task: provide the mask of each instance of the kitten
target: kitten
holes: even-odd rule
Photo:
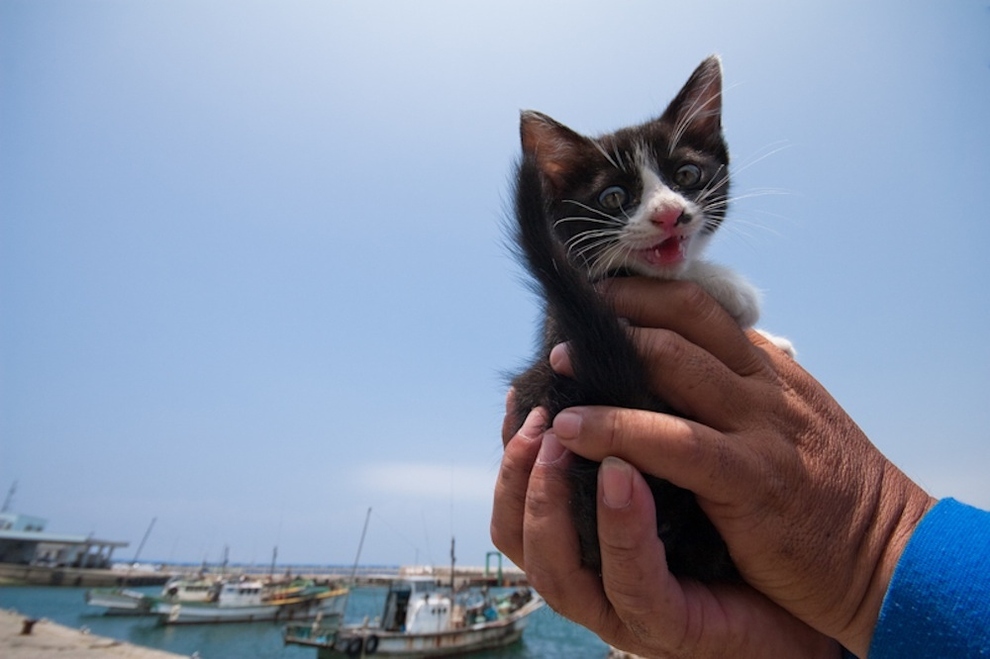
[[[595,138],[584,137],[541,113],[526,111],[521,116],[522,157],[517,169],[515,242],[544,302],[546,316],[541,347],[531,367],[514,379],[516,418],[521,422],[531,408],[545,405],[551,417],[567,406],[595,404],[677,412],[651,394],[645,371],[620,321],[597,294],[592,283],[610,276],[640,275],[665,279],[691,279],[711,293],[745,329],[754,325],[759,315],[759,294],[748,282],[729,270],[698,258],[725,217],[729,191],[728,152],[721,130],[721,64],[714,55],[701,63],[659,119]],[[693,494],[664,480],[647,476],[657,507],[658,536],[664,541],[669,569],[675,574],[708,582],[737,580],[738,575],[723,540],[699,507]],[[585,566],[601,568],[596,523],[597,464],[572,455],[570,502]],[[550,348],[565,340],[570,342],[570,356],[576,376],[573,380],[556,375],[547,364]]]

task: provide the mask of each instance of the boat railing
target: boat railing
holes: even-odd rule
[[[293,576],[304,576],[312,578],[334,580],[348,580],[352,574],[359,581],[385,581],[399,578],[402,568],[395,566],[359,566],[356,570],[351,566],[294,565],[290,566],[285,566],[272,572],[271,566],[257,565],[233,565],[225,568],[208,566],[204,569],[200,566],[185,568],[181,566],[170,566],[170,571],[176,573],[202,573],[207,576],[238,575],[253,577],[284,576],[287,572]]]
[[[340,627],[339,618],[336,622],[328,624],[314,623],[309,624],[299,623],[288,624],[283,629],[283,644],[292,644],[322,646],[333,646]]]

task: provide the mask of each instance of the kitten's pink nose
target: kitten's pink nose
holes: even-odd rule
[[[651,216],[650,221],[659,227],[664,229],[669,230],[681,224],[687,223],[690,218],[679,208],[665,208],[657,211]]]

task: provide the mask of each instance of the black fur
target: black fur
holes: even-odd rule
[[[576,405],[608,405],[675,413],[669,406],[651,394],[646,372],[623,326],[596,291],[589,275],[589,261],[596,255],[569,256],[563,244],[575,234],[592,226],[595,217],[589,213],[587,227],[580,221],[555,224],[560,217],[576,215],[574,200],[592,199],[606,186],[619,182],[635,194],[638,174],[614,165],[636,143],[650,150],[664,180],[671,176],[670,167],[677,167],[670,148],[679,121],[697,100],[698,85],[720,83],[719,60],[712,58],[702,63],[663,116],[644,125],[597,138],[598,145],[540,114],[523,114],[523,155],[518,167],[515,191],[516,246],[545,304],[545,323],[540,348],[530,368],[514,379],[516,415],[519,424],[531,408],[544,405],[552,418],[562,409]],[[693,494],[662,479],[646,476],[656,501],[659,536],[664,541],[669,569],[676,575],[705,581],[728,581],[739,579],[724,542],[699,507]],[[579,538],[583,563],[594,569],[601,569],[596,518],[597,464],[574,455],[570,472],[573,493],[570,503]],[[707,231],[714,231],[722,220],[728,183],[725,168],[728,158],[718,116],[700,115],[677,140],[676,149],[689,149],[695,157],[708,159],[719,166],[721,202],[708,219]],[[567,340],[576,376],[574,380],[554,374],[547,361],[551,347]],[[532,123],[540,124],[541,139],[533,138]]]

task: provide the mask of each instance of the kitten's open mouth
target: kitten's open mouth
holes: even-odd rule
[[[674,236],[664,240],[650,248],[641,251],[646,261],[651,265],[656,266],[667,267],[680,264],[684,259],[684,248],[686,237],[678,236]]]

